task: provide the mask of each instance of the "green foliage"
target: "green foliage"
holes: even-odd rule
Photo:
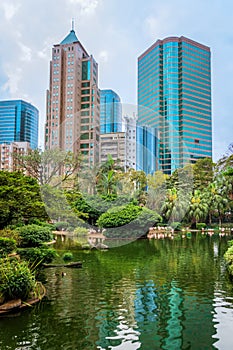
[[[17,161],[21,168],[26,170],[29,175],[36,179],[40,185],[51,184],[56,185],[60,183],[64,182],[71,177],[76,170],[79,169],[80,165],[81,158],[79,154],[74,154],[71,152],[62,151],[62,150],[58,148],[55,148],[42,152],[38,149],[32,150],[26,155],[16,155]],[[58,176],[62,169],[63,176]]]
[[[228,249],[224,255],[225,261],[226,261],[228,270],[231,276],[233,277],[233,245],[231,245]]]
[[[88,229],[83,227],[76,227],[74,230],[74,234],[78,236],[76,237],[84,237],[88,235]]]
[[[24,300],[28,297],[30,292],[34,289],[35,285],[35,275],[30,270],[27,263],[23,261],[4,259],[0,259],[0,293],[4,296],[5,300],[17,299],[18,298]]]
[[[42,221],[38,219],[33,219],[29,221],[29,224],[34,224],[40,226],[49,228],[52,232],[53,231],[56,229],[55,224],[49,223],[46,221]]]
[[[51,231],[49,228],[36,225],[32,224],[33,225],[29,225],[21,227],[17,229],[19,233],[21,239],[20,246],[23,247],[38,247],[45,242],[48,242],[52,240],[52,236]]]
[[[179,231],[182,229],[182,224],[179,222],[172,222],[170,225],[174,230]]]
[[[101,215],[97,221],[97,226],[107,228],[112,227],[117,227],[125,225],[129,223],[137,218],[142,209],[141,207],[132,205],[133,204],[128,204],[130,205],[115,207],[110,209],[105,213]]]
[[[213,180],[214,170],[214,164],[211,158],[203,158],[205,159],[200,159],[195,163],[193,167],[194,171],[194,189],[197,190],[204,190]]]
[[[197,223],[196,226],[197,229],[200,230],[203,228],[206,228],[207,224],[206,226],[206,223]]]
[[[19,233],[14,229],[6,228],[2,230],[0,230],[0,237],[5,238],[10,238],[15,240],[17,244],[18,243],[19,243],[20,238],[19,237]]]
[[[125,195],[121,195],[117,197],[113,196],[86,195],[85,196],[80,193],[79,192],[79,196],[76,196],[75,201],[71,205],[76,208],[79,213],[82,213],[82,217],[88,224],[95,225],[99,217],[108,210],[113,207],[116,207],[124,204],[128,204],[130,202],[137,202],[132,198]]]
[[[14,239],[10,238],[6,238],[0,237],[0,258],[5,256],[13,252],[16,248],[16,241]]]
[[[25,223],[32,218],[41,218],[46,219],[47,215],[45,209],[44,204],[41,199],[39,186],[36,180],[19,172],[0,171],[0,206],[1,210],[0,221],[0,228],[3,228],[8,225],[13,224],[20,222]]]
[[[53,259],[57,256],[56,250],[49,248],[48,249],[46,245],[42,247],[26,248],[18,248],[17,251],[21,258],[29,262],[31,266],[38,267],[43,263],[51,263]]]
[[[71,252],[65,252],[62,257],[64,261],[69,261],[73,260],[73,253]]]
[[[67,222],[59,221],[61,222],[57,222],[53,225],[55,226],[55,230],[60,231],[65,230],[69,227],[69,223]]]

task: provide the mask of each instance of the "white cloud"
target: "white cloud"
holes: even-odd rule
[[[20,59],[23,61],[30,62],[32,58],[32,50],[28,47],[22,43],[20,41],[18,44],[21,50],[21,55]]]
[[[37,52],[37,56],[41,59],[47,60],[48,64],[51,58],[51,44],[53,41],[51,38],[47,38],[43,43],[43,47],[39,50]]]
[[[100,3],[100,0],[67,0],[71,3],[76,5],[76,4],[80,6],[81,10],[81,14],[85,15],[89,14],[93,14]]]
[[[164,4],[157,8],[157,9],[156,13],[152,15],[150,14],[145,20],[145,26],[146,30],[151,37],[156,38],[160,38],[162,39],[165,33],[169,33],[172,29],[173,31],[175,26],[174,19],[175,17],[175,21],[179,22],[179,18],[181,15],[179,11],[177,11],[177,8],[172,5],[168,6]]]
[[[109,54],[108,51],[104,50],[100,51],[100,52],[98,56],[98,61],[101,62],[108,62],[109,58]]]
[[[13,96],[19,92],[19,82],[21,81],[22,77],[22,70],[21,68],[17,68],[14,70],[16,71],[12,70],[12,66],[7,66],[6,71],[6,75],[8,78],[7,82],[3,85],[3,91],[9,91],[9,93],[12,97]]]
[[[1,5],[2,9],[3,8],[5,19],[9,21],[10,20],[12,19],[18,10],[20,6],[20,4],[19,3],[15,4],[7,2],[3,2]]]

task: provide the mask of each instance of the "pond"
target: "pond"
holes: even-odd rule
[[[163,349],[171,350],[188,349],[218,349],[231,350],[233,346],[233,286],[228,277],[224,264],[223,255],[227,248],[228,237],[210,236],[199,234],[193,234],[183,238],[148,240],[140,240],[104,251],[73,251],[75,259],[83,262],[83,269],[52,268],[44,270],[46,282],[47,296],[40,304],[17,315],[0,318],[0,350],[29,350],[56,350],[60,349],[89,350],[94,349],[133,350],[140,349],[144,350]],[[60,256],[65,251],[59,251]]]

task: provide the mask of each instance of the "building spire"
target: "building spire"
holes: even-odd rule
[[[74,18],[72,18],[72,31],[74,31]]]

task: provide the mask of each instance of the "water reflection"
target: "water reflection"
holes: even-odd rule
[[[140,349],[144,350],[163,349],[171,350],[188,349],[231,349],[231,329],[233,329],[233,301],[232,284],[228,281],[222,257],[227,247],[227,237],[211,236],[193,234],[186,238],[142,240],[105,252],[101,251],[86,252],[73,250],[75,259],[83,261],[83,269],[67,269],[64,278],[59,267],[46,270],[47,287],[47,298],[40,306],[24,312],[20,317],[10,318],[0,318],[0,350],[13,349],[37,349],[50,350],[65,349],[90,350],[94,349],[133,350]],[[59,251],[61,256],[65,251]]]

